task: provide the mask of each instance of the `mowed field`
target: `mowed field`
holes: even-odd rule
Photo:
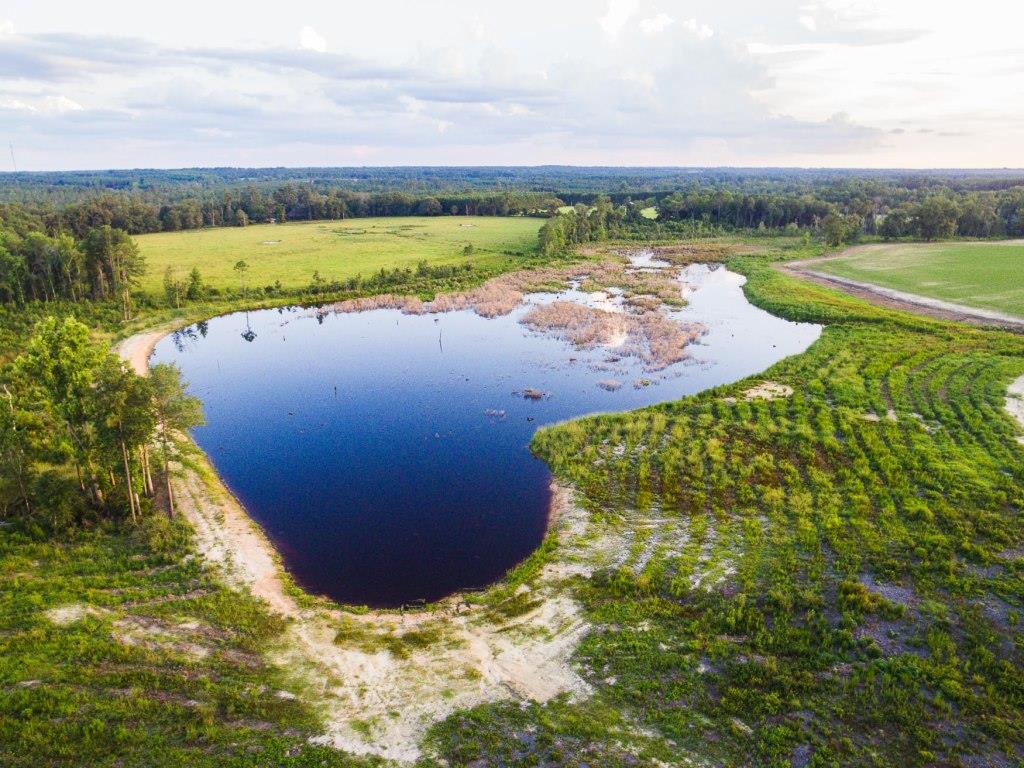
[[[219,288],[236,287],[240,283],[233,267],[239,259],[250,265],[245,280],[249,286],[267,286],[279,281],[285,289],[308,285],[315,270],[326,280],[343,279],[359,274],[366,277],[382,268],[413,267],[423,259],[434,265],[467,262],[482,265],[511,253],[534,252],[542,219],[511,217],[444,217],[371,218],[257,225],[147,234],[135,237],[148,265],[141,287],[149,293],[161,293],[166,267],[171,266],[177,280],[186,280],[192,267],[198,267],[207,286]],[[473,254],[463,255],[466,245],[473,245]]]
[[[965,242],[867,245],[852,249],[841,257],[815,263],[812,269],[843,277],[929,297],[1024,317],[1024,241],[1008,241],[999,243]]]

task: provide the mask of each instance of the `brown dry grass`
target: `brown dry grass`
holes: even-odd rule
[[[622,344],[631,329],[633,318],[622,314],[584,306],[571,301],[559,300],[546,305],[541,305],[533,308],[523,318],[521,322],[532,330],[543,333],[552,333],[582,348],[592,348],[596,346],[617,346]]]
[[[568,301],[556,301],[549,304],[535,307],[523,317],[522,322],[532,330],[557,336],[581,348],[589,349],[599,346],[614,347],[621,354],[640,358],[652,370],[662,369],[686,358],[686,346],[701,336],[706,330],[701,324],[684,324],[672,319],[660,311],[649,311],[639,315],[616,313],[601,309],[587,307]]]
[[[617,288],[623,292],[626,312],[614,312],[561,300],[529,310],[522,322],[534,331],[553,334],[583,348],[612,347],[622,354],[640,358],[652,370],[661,369],[685,359],[687,346],[706,331],[700,324],[686,325],[669,318],[663,310],[666,305],[676,307],[685,303],[676,269],[636,268],[624,261],[621,254],[616,258],[556,268],[551,267],[520,271],[499,276],[469,291],[437,295],[431,302],[425,302],[416,297],[389,294],[348,300],[331,305],[328,309],[338,312],[356,312],[377,309],[396,309],[409,314],[471,310],[483,317],[491,318],[508,314],[521,304],[526,293],[562,290],[572,281],[579,281],[581,290],[594,292]],[[675,264],[708,259],[710,251],[703,248],[679,247],[655,250],[658,256]]]

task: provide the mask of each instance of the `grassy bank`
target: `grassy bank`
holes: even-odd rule
[[[872,245],[853,249],[846,255],[816,264],[814,269],[850,279],[866,282],[898,290],[975,307],[995,310],[1024,317],[1024,285],[1020,276],[1024,271],[1024,243],[974,242],[945,242],[941,243],[901,243]]]
[[[93,766],[366,765],[327,748],[310,745],[306,740],[318,732],[318,715],[298,700],[281,672],[268,666],[263,655],[274,644],[286,626],[252,598],[224,588],[191,554],[187,531],[156,518],[137,531],[103,527],[54,537],[32,529],[4,529],[0,542],[0,764],[11,766],[89,765]]]
[[[472,263],[485,268],[511,254],[528,254],[535,250],[541,219],[517,217],[448,217],[372,218],[202,229],[141,235],[135,238],[148,266],[140,288],[151,295],[162,295],[165,270],[170,266],[178,280],[185,280],[192,267],[198,267],[207,285],[220,290],[239,288],[239,276],[233,269],[237,261],[244,260],[250,266],[244,278],[250,286],[271,286],[278,282],[285,290],[308,286],[315,270],[326,280],[343,280],[359,275],[366,277],[381,269],[414,268],[419,261],[426,260],[433,266]],[[467,246],[472,246],[472,254],[464,253]]]
[[[806,353],[783,361],[760,377],[793,387],[792,397],[747,402],[741,394],[755,379],[638,412],[579,420],[539,431],[533,445],[560,478],[576,485],[591,513],[621,528],[632,542],[621,566],[578,581],[576,589],[595,627],[576,656],[598,694],[581,708],[559,703],[541,712],[486,707],[436,728],[437,743],[484,764],[526,765],[584,753],[559,764],[628,765],[631,740],[622,717],[640,734],[658,733],[673,744],[677,754],[721,765],[1012,765],[1024,741],[1024,680],[1020,636],[1024,464],[1015,426],[1003,410],[1006,385],[1024,370],[1024,340],[1016,336],[943,324],[879,309],[823,288],[779,275],[758,258],[739,258],[730,264],[750,277],[746,292],[755,303],[787,318],[828,323],[822,338]],[[530,732],[529,759],[509,747]]]

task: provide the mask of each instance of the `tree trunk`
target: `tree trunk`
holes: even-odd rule
[[[122,439],[120,443],[121,447],[126,483],[126,494],[128,498],[133,524],[138,522],[136,510],[136,499],[132,484],[129,456],[125,443]]]
[[[175,513],[174,499],[171,481],[171,477],[168,457],[165,449],[164,462],[165,466],[164,466],[166,489],[168,501],[168,515],[169,519],[174,519]]]
[[[153,485],[149,462],[148,450],[147,446],[143,445],[138,448],[140,468],[142,476],[144,493],[149,497],[153,497]]]
[[[143,454],[145,462],[145,470],[148,490],[148,494],[152,497],[155,493],[155,489],[153,480],[152,471],[148,446],[143,446]]]

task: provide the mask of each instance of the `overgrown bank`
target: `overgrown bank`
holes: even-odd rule
[[[792,388],[792,396],[749,401],[733,397],[743,384],[637,412],[584,419],[540,431],[534,446],[561,479],[572,483],[591,512],[633,530],[638,544],[622,564],[576,585],[594,630],[577,655],[596,687],[596,700],[662,734],[695,759],[723,765],[1009,765],[1018,760],[1024,739],[1020,633],[1024,467],[1015,425],[1003,411],[1007,384],[1024,370],[1024,341],[1018,336],[945,324],[888,311],[772,271],[762,259],[738,258],[729,266],[747,274],[750,300],[783,317],[828,324],[823,337],[808,352],[775,365],[764,376]],[[494,763],[505,748],[494,735],[523,733],[523,714],[493,711],[443,727],[444,737]],[[584,739],[599,752],[613,742],[608,733]],[[543,728],[554,716],[538,713],[532,727]],[[554,741],[533,754],[551,757]],[[580,717],[569,707],[560,717]]]

